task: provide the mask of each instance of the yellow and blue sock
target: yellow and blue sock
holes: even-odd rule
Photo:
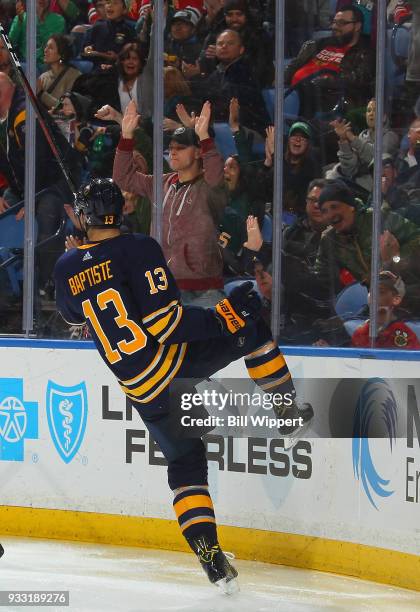
[[[292,378],[284,357],[276,343],[272,339],[245,357],[245,362],[249,375],[264,392],[272,394],[279,393],[283,395],[290,394],[294,400],[296,394]]]
[[[182,534],[195,552],[195,549],[191,546],[191,542],[196,538],[205,535],[212,542],[217,542],[217,535],[216,520],[212,501],[208,489],[208,485],[192,485],[178,488],[174,492],[174,497],[173,504],[174,508]]]

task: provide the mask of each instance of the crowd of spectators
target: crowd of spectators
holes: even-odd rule
[[[382,204],[373,202],[375,123],[376,1],[285,0],[285,102],[294,100],[295,108],[276,129],[283,131],[282,306],[282,340],[286,343],[368,346],[368,301],[338,316],[336,306],[341,296],[360,283],[369,287],[372,258],[373,207],[381,210],[380,346],[418,349],[415,334],[399,321],[415,321],[420,312],[420,137],[418,56],[420,52],[420,2],[387,1],[388,27],[411,26],[412,36],[405,81],[397,94],[411,102],[402,119],[392,103],[397,91],[386,91],[383,121]],[[164,152],[162,247],[186,302],[213,305],[234,280],[253,276],[264,299],[267,321],[270,315],[275,138],[272,103],[275,74],[275,2],[271,0],[164,0]],[[57,134],[76,186],[94,176],[113,176],[126,198],[124,231],[152,232],[153,182],[153,0],[36,0],[37,26],[37,95],[51,129]],[[66,234],[47,243],[37,251],[36,289],[41,311],[52,294],[51,269],[62,249],[75,247],[84,239],[71,212],[71,196],[42,133],[38,129],[36,217],[39,241],[43,242],[63,224]],[[0,215],[23,198],[25,122],[24,97],[12,69],[7,51],[0,47]],[[26,17],[24,0],[1,2],[0,18],[21,61],[26,62]],[[349,333],[344,326],[349,318],[359,321],[361,328]],[[24,218],[24,208],[17,212],[17,220]]]

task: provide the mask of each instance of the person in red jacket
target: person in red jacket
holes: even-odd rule
[[[405,294],[405,285],[401,278],[389,271],[382,271],[379,275],[378,336],[376,340],[376,348],[395,349],[405,349],[420,350],[420,343],[416,335],[407,325],[403,319],[407,317],[407,312],[400,309],[400,306]],[[369,327],[369,320],[357,328],[353,334],[352,339],[352,346],[366,348],[370,348]],[[368,299],[370,301],[370,293]]]

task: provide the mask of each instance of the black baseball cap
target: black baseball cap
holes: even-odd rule
[[[325,202],[330,201],[335,201],[342,202],[352,207],[357,208],[357,203],[353,193],[343,181],[339,180],[331,180],[326,182],[325,186],[320,193],[318,201],[318,206],[320,209]]]
[[[187,127],[178,127],[173,133],[170,138],[170,142],[175,142],[186,147],[190,146],[199,147],[200,143],[197,135],[194,129]]]

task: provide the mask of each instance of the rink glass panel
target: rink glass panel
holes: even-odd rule
[[[410,25],[395,26],[392,16],[382,15],[376,28],[376,14],[370,15],[364,10],[363,40],[366,47],[363,57],[366,64],[372,62],[372,79],[367,79],[367,70],[360,70],[360,86],[346,84],[341,89],[325,87],[325,81],[290,81],[287,65],[296,55],[302,42],[310,38],[323,39],[332,32],[333,24],[324,24],[325,13],[313,16],[292,14],[286,5],[284,50],[287,87],[283,125],[284,144],[283,189],[282,198],[284,231],[282,245],[282,285],[280,344],[328,347],[370,347],[394,349],[418,349],[419,283],[418,255],[419,251],[419,203],[416,174],[420,123],[412,124],[418,91],[415,70],[411,69],[412,82],[407,84],[405,65],[411,42]],[[320,217],[313,213],[317,192],[298,195],[304,181],[319,177],[344,180],[356,197],[356,206],[333,207],[323,204]],[[305,134],[302,128],[295,143],[289,136],[294,113],[292,95],[298,92],[299,119],[309,124],[311,131],[306,141],[309,154],[300,165],[302,180],[294,183],[293,176],[299,175],[299,162],[291,169],[291,144],[297,148]],[[296,223],[288,217],[296,202],[305,216]],[[383,120],[374,117],[377,105],[382,109]],[[391,272],[385,280],[379,277],[379,271]],[[370,337],[375,328],[379,335],[375,342]],[[356,27],[346,23],[346,29]]]
[[[210,196],[210,205],[216,212],[224,197],[227,205],[222,216],[215,214],[215,239],[219,241],[225,287],[240,278],[253,278],[265,298],[265,317],[270,321],[270,293],[280,291],[280,329],[276,330],[283,345],[328,346],[352,346],[352,333],[369,317],[366,285],[370,285],[371,259],[380,246],[374,244],[363,253],[362,272],[346,267],[346,252],[342,263],[333,258],[328,262],[327,281],[322,287],[310,273],[316,268],[318,235],[310,238],[310,248],[303,244],[309,235],[305,226],[305,214],[309,206],[314,207],[317,193],[306,194],[308,178],[336,177],[343,173],[338,166],[338,137],[330,123],[336,119],[344,119],[351,124],[352,133],[358,138],[367,129],[365,105],[353,105],[344,94],[334,101],[333,94],[321,95],[317,91],[308,103],[308,89],[290,88],[287,83],[283,120],[275,127],[281,132],[283,156],[283,186],[279,195],[282,205],[283,241],[282,248],[289,256],[282,258],[282,285],[271,281],[272,207],[274,199],[273,181],[266,163],[265,127],[274,123],[275,88],[266,74],[254,68],[259,62],[252,63],[251,80],[260,79],[252,91],[253,99],[248,108],[249,90],[238,84],[235,90],[243,103],[239,105],[239,135],[232,113],[229,121],[229,100],[223,101],[222,91],[210,88],[212,67],[206,66],[207,78],[189,77],[191,91],[182,96],[186,109],[198,113],[204,99],[211,99],[213,107],[213,135],[226,166],[224,184]],[[388,22],[384,27],[386,40],[383,107],[388,115],[383,133],[383,154],[389,151],[388,127],[396,133],[398,140],[394,155],[408,147],[408,134],[415,97],[415,86],[406,93],[404,71],[398,53],[407,53],[408,43],[400,50],[395,37],[410,37],[402,25],[394,34]],[[285,66],[296,56],[302,43],[312,37],[321,38],[329,34],[330,28],[325,11],[312,15],[292,13],[289,2],[285,9],[285,33],[281,29],[278,35],[283,38]],[[406,287],[402,313],[412,329],[416,330],[415,320],[418,316],[418,259],[416,249],[409,249],[409,255],[402,257],[394,240],[390,247],[392,255],[405,261],[394,267],[395,271],[402,269]],[[36,337],[69,337],[70,332],[56,315],[52,287],[49,295],[39,297],[38,272],[35,268],[34,311]],[[370,206],[377,163],[358,168],[349,180],[356,196],[366,206]],[[240,245],[247,239],[244,218],[250,212],[258,217],[264,241],[264,248],[253,257],[245,257]],[[18,308],[13,300],[7,301],[1,322],[2,334],[23,333]],[[131,216],[134,230],[147,230],[149,226],[150,204],[136,203],[136,214]],[[267,12],[260,20],[261,47],[270,39],[274,49],[275,16]],[[419,228],[419,221],[414,178],[403,213]],[[300,179],[288,144],[294,140],[295,149],[306,145],[304,181]],[[163,117],[177,122],[175,105],[165,97],[161,81]],[[376,283],[378,326],[389,320],[390,308],[381,306],[378,283]],[[162,138],[154,142],[154,155],[162,151],[167,164],[169,137],[166,129]],[[192,296],[192,301],[204,305],[213,305],[217,294]],[[387,163],[383,183],[395,180],[396,169]],[[182,66],[178,58],[164,56],[164,68]],[[295,129],[289,138],[290,127],[299,120],[310,126],[307,132]],[[406,349],[405,327],[394,344],[394,348]],[[257,100],[261,100],[262,113],[253,113]],[[380,215],[377,205],[373,214]],[[16,301],[21,304],[21,292]],[[231,188],[236,179],[236,189]]]

